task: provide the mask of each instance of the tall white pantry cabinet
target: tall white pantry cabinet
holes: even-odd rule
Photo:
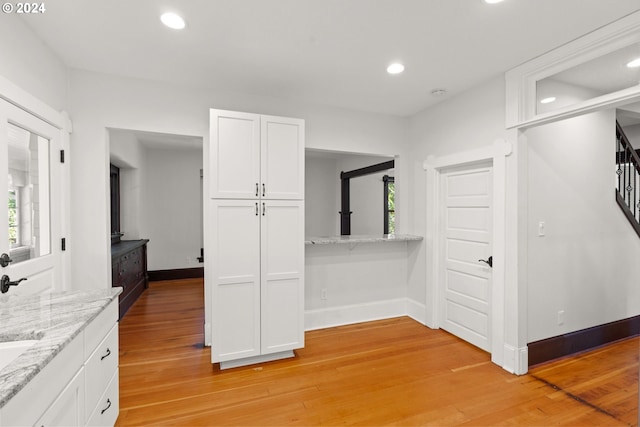
[[[222,369],[294,356],[293,350],[304,346],[304,120],[211,109],[210,114],[210,195],[208,250],[205,267],[211,269],[213,282],[211,288],[212,363],[219,363]]]

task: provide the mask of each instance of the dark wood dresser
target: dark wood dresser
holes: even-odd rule
[[[122,287],[123,291],[119,296],[119,316],[120,320],[131,306],[148,286],[147,257],[147,244],[149,240],[144,239],[140,240],[126,240],[120,241],[111,245],[112,266],[112,287]]]

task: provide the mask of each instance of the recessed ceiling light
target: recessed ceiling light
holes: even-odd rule
[[[556,101],[556,97],[546,97],[548,98],[544,98],[539,102],[542,104],[547,104],[552,103]]]
[[[182,17],[172,12],[168,12],[161,15],[161,20],[163,24],[173,29],[181,29],[185,28],[185,22]]]
[[[393,63],[387,67],[387,72],[390,74],[398,74],[403,72],[405,68],[403,64],[397,63]]]
[[[501,2],[505,0],[483,0],[486,2],[484,3],[491,4],[496,4]]]
[[[640,67],[640,57],[633,60],[626,64],[628,68],[635,68]]]

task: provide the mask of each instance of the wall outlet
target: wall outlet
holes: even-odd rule
[[[327,294],[327,288],[322,288],[321,291],[321,300],[326,300],[328,299]]]
[[[563,310],[559,310],[557,316],[557,324],[559,325],[563,325],[565,320],[565,311]]]

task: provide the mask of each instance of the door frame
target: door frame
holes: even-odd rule
[[[510,351],[505,339],[505,311],[506,253],[506,187],[507,182],[506,159],[514,151],[511,143],[499,138],[493,144],[477,149],[438,157],[429,156],[423,165],[426,175],[426,266],[427,270],[426,281],[426,322],[428,326],[436,329],[440,328],[440,289],[439,280],[442,275],[441,246],[443,237],[440,214],[442,204],[441,189],[442,175],[446,170],[456,167],[492,164],[493,170],[492,222],[493,269],[490,316],[491,361],[511,372],[518,373],[520,369],[510,363],[511,357],[506,353]]]
[[[69,165],[70,153],[70,134],[73,128],[69,115],[65,112],[56,110],[4,77],[0,75],[0,98],[6,101],[20,109],[52,126],[59,131],[60,147],[66,154],[66,167],[62,168],[60,175],[61,182],[60,195],[60,235],[68,240],[70,228],[70,169]],[[61,251],[59,263],[61,271],[57,274],[61,281],[54,290],[58,291],[69,290],[74,288],[71,282],[70,266],[71,252],[67,241],[67,247],[65,251]],[[56,156],[52,152],[50,156]],[[53,240],[52,245],[57,244]]]

